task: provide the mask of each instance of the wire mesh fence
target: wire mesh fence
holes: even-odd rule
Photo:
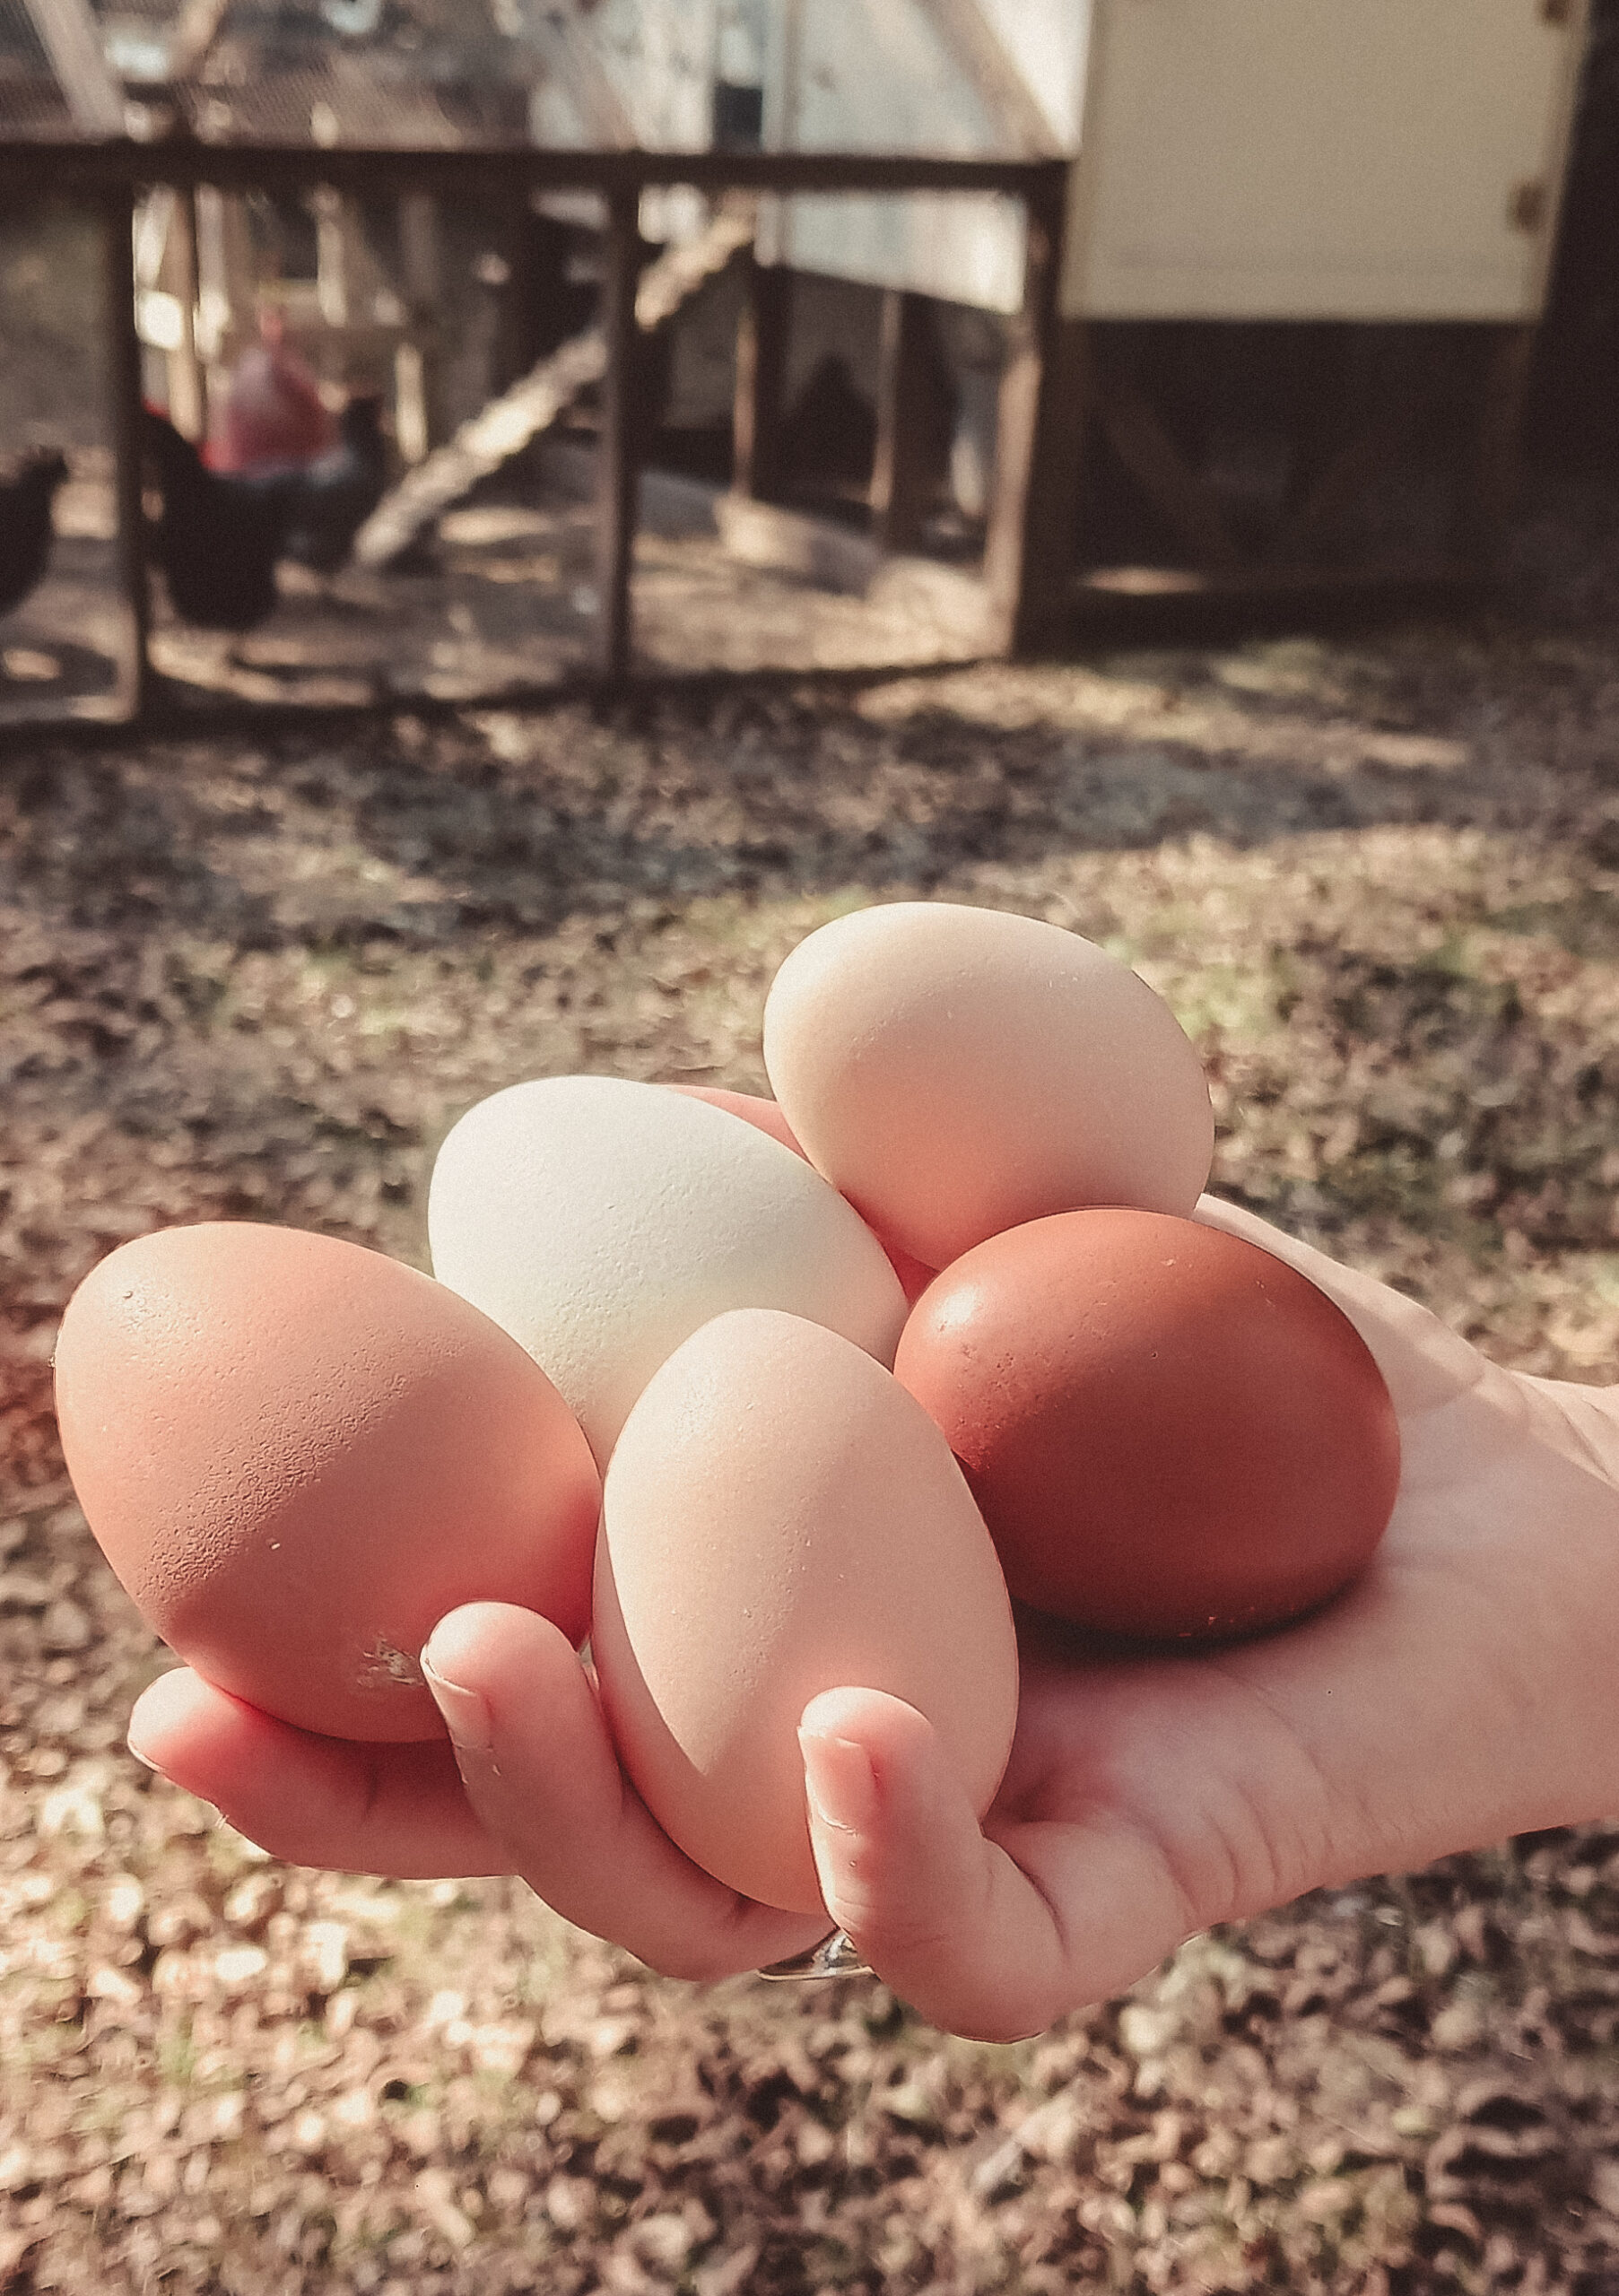
[[[100,219],[87,204],[49,198],[0,213],[0,724],[63,716],[105,716],[116,707],[123,615],[115,566],[112,426],[100,289]],[[53,480],[52,458],[60,456],[62,467]]]
[[[24,0],[0,0],[0,140],[60,140],[73,135],[74,121],[45,46]]]

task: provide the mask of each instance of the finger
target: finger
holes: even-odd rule
[[[419,1744],[367,1744],[320,1736],[286,1725],[178,1666],[148,1687],[135,1702],[127,1733],[131,1751],[177,1785],[214,1805],[239,1833],[284,1862],[402,1879],[496,1874],[511,1870],[500,1848],[487,1834],[466,1799],[449,1744],[441,1739]]]
[[[492,1834],[506,1845],[509,1861],[546,1902],[579,1926],[619,1944],[666,1975],[708,1979],[756,1969],[802,1951],[825,1934],[828,1922],[759,1905],[721,1884],[684,1856],[655,1821],[622,1772],[598,1700],[577,1655],[560,1629],[534,1613],[502,1605],[477,1604],[460,1608],[437,1625],[422,1655],[423,1671],[455,1742],[467,1796]]]
[[[1186,1932],[1185,1906],[1156,1851],[1122,1825],[1007,1821],[982,1828],[931,1724],[902,1700],[870,1690],[841,1689],[819,1695],[805,1709],[801,1727],[812,1843],[827,1908],[873,1970],[919,2013],[944,2030],[973,2039],[1005,2042],[1040,2033],[1068,2011],[1123,1990],[1175,1948]]]
[[[1398,1412],[1408,1415],[1448,1403],[1476,1387],[1490,1368],[1475,1349],[1425,1307],[1367,1274],[1345,1265],[1240,1207],[1205,1194],[1192,1215],[1197,1222],[1252,1243],[1291,1265],[1334,1300],[1354,1325],[1373,1355]]]

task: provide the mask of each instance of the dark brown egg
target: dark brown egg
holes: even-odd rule
[[[1058,1214],[1010,1230],[972,1248],[939,1275],[912,1310],[899,1347],[895,1373],[943,1428],[979,1503],[1014,1597],[1093,1630],[1147,1639],[1219,1639],[1255,1631],[1305,1612],[1342,1588],[1365,1567],[1385,1530],[1398,1486],[1400,1450],[1394,1408],[1370,1351],[1336,1306],[1296,1271],[1249,1243],[1174,1215],[1098,1208]]]

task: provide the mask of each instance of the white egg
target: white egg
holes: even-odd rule
[[[887,1241],[937,1269],[993,1234],[1055,1212],[1122,1205],[1188,1216],[1207,1179],[1214,1136],[1209,1094],[1196,1051],[1165,1002],[1128,967],[1074,933],[1028,917],[949,903],[900,903],[870,907],[820,927],[788,954],[767,996],[763,1055],[777,1101],[806,1155]]]
[[[427,1212],[434,1275],[517,1338],[551,1378],[580,1421],[598,1461],[605,1463],[631,1406],[659,1365],[692,1333],[718,1314],[738,1308],[775,1308],[829,1327],[891,1367],[906,1312],[905,1294],[882,1247],[851,1206],[797,1154],[718,1107],[652,1085],[596,1075],[528,1081],[500,1091],[468,1110],[445,1139],[433,1169]]]

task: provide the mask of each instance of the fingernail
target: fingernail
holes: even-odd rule
[[[482,1695],[444,1677],[431,1662],[431,1645],[422,1652],[421,1661],[423,1675],[439,1708],[454,1744],[460,1751],[483,1756],[492,1749],[493,1731],[488,1703]]]
[[[797,1736],[805,1768],[806,1796],[813,1819],[840,1831],[859,1834],[869,1830],[875,1813],[876,1792],[875,1775],[867,1751],[853,1740],[800,1729]]]
[[[154,1774],[161,1776],[166,1775],[161,1764],[156,1761],[131,1738],[126,1738],[126,1748],[130,1754],[141,1764]]]

